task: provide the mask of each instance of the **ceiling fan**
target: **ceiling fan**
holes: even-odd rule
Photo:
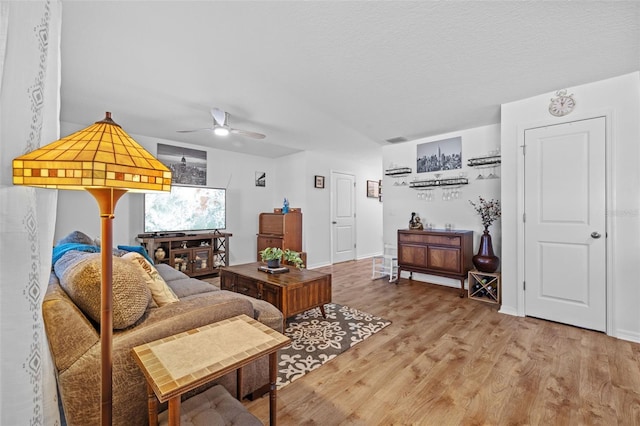
[[[215,135],[226,136],[229,134],[237,134],[257,139],[264,139],[266,136],[260,133],[232,128],[228,124],[229,115],[228,113],[217,108],[212,108],[211,113],[213,120],[213,127],[188,130],[179,130],[176,132],[185,133],[207,130],[213,131]]]

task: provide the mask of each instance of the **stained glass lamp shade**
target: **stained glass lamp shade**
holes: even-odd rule
[[[111,425],[112,411],[112,291],[112,222],[117,201],[125,192],[171,191],[171,171],[135,141],[117,124],[111,119],[111,115],[108,111],[105,118],[88,127],[13,160],[13,184],[58,189],[86,190],[94,196],[99,205],[101,221],[101,261],[102,265],[101,286],[101,372],[102,376],[101,399],[101,425]]]

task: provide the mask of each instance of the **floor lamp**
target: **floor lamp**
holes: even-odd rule
[[[106,426],[112,424],[112,337],[113,333],[112,290],[112,222],[117,201],[127,192],[171,191],[171,171],[135,141],[111,119],[111,115],[108,111],[105,118],[88,127],[13,160],[13,184],[56,189],[86,190],[93,195],[99,206],[101,222],[101,313],[100,330],[101,352],[101,425]]]

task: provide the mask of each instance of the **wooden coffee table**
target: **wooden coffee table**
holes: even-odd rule
[[[285,319],[294,315],[316,307],[320,308],[323,316],[325,317],[324,304],[331,303],[331,274],[322,273],[305,269],[298,269],[292,266],[288,266],[290,271],[285,273],[271,274],[257,269],[265,263],[255,262],[247,264],[222,267],[220,273],[220,283],[221,289],[240,293],[258,299],[264,300],[272,304],[282,312]]]
[[[135,359],[147,379],[149,390],[149,425],[157,425],[157,400],[168,403],[169,408],[168,417],[170,426],[180,425],[180,405],[181,395],[185,393],[233,371],[237,371],[237,398],[241,398],[241,367],[265,355],[269,355],[270,424],[276,425],[276,402],[277,350],[289,344],[290,338],[245,315],[234,317],[135,347],[132,351]]]

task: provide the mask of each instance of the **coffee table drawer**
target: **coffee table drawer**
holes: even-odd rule
[[[235,291],[242,294],[258,299],[261,299],[260,283],[254,280],[240,276],[236,277],[236,287]]]

